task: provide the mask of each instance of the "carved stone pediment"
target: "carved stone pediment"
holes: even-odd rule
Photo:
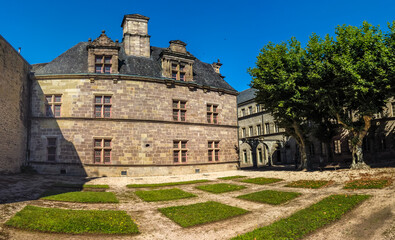
[[[93,48],[97,47],[112,48],[118,48],[117,43],[116,43],[113,41],[106,35],[104,30],[103,30],[100,36],[91,42],[90,43],[88,47]]]

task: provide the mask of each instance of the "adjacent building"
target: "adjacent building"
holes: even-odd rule
[[[237,100],[238,109],[239,141],[239,157],[241,167],[260,167],[272,164],[294,164],[299,155],[297,144],[295,140],[291,137],[286,136],[284,129],[278,127],[274,121],[273,117],[269,112],[265,111],[261,105],[255,101],[255,97],[256,89],[251,88],[239,93]],[[366,161],[371,162],[378,162],[382,161],[395,160],[395,99],[391,98],[388,102],[383,111],[375,115],[369,132],[364,140],[363,149]],[[331,161],[335,163],[350,163],[352,158],[351,151],[351,141],[346,131],[342,131],[344,132],[333,138],[329,147],[324,143],[312,137],[307,145],[307,154],[313,163],[317,165],[322,161],[326,162]]]
[[[295,140],[285,135],[284,129],[278,127],[274,121],[273,116],[267,111],[260,104],[255,101],[255,97],[256,89],[251,88],[239,93],[237,100],[238,121],[239,129],[239,149],[240,167],[260,167],[272,164],[285,164],[294,163],[296,150],[297,146]]]
[[[96,39],[78,43],[51,62],[33,65],[34,77],[32,81],[31,108],[32,108],[29,164],[40,173],[57,174],[69,174],[95,176],[139,176],[177,174],[230,170],[236,168],[238,160],[236,149],[237,143],[237,116],[236,97],[238,93],[226,82],[220,72],[221,63],[218,61],[211,64],[202,62],[186,50],[187,44],[179,40],[170,41],[169,48],[161,48],[150,46],[150,37],[148,33],[148,24],[149,18],[138,14],[124,15],[121,26],[123,30],[123,42],[113,41],[103,32]]]

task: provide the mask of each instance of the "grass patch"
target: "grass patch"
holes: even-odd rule
[[[108,210],[104,211],[94,210],[70,210],[50,208],[44,208],[32,206],[27,206],[5,223],[5,225],[22,229],[56,233],[65,233],[80,234],[84,233],[107,234],[134,234],[139,232],[137,226],[125,211],[112,211]]]
[[[185,185],[198,183],[211,182],[208,180],[195,180],[191,181],[173,182],[166,183],[148,184],[130,184],[126,186],[129,188],[150,188],[161,187],[170,186]]]
[[[331,181],[317,180],[299,180],[290,183],[284,186],[286,187],[303,188],[317,189],[328,185],[331,184]]]
[[[57,201],[71,202],[90,203],[117,203],[119,202],[114,193],[110,192],[66,192],[68,193],[64,193],[53,195],[48,195],[46,196],[41,198],[41,199]]]
[[[246,178],[246,176],[237,175],[235,176],[231,176],[218,178],[218,179],[227,180],[231,180],[235,179]]]
[[[390,185],[392,181],[390,178],[384,178],[376,179],[368,178],[364,178],[362,179],[349,181],[345,183],[344,189],[381,189],[385,187]]]
[[[287,192],[268,190],[263,190],[265,191],[256,192],[244,195],[238,196],[237,198],[243,199],[251,201],[270,204],[274,205],[278,205],[289,201],[301,195],[300,193],[292,192]]]
[[[109,185],[94,185],[87,184],[83,185],[83,188],[87,188],[102,189],[109,189]]]
[[[221,193],[233,191],[244,189],[247,188],[244,186],[231,184],[219,183],[217,184],[213,184],[198,186],[196,188],[201,190],[209,192],[219,194],[217,193]]]
[[[340,217],[352,209],[363,201],[371,196],[366,195],[332,195],[307,208],[299,211],[287,218],[282,219],[262,228],[259,228],[251,232],[233,238],[233,240],[262,239],[299,239],[319,228],[336,220],[340,219]]]
[[[278,182],[283,180],[284,179],[273,178],[269,178],[259,177],[257,178],[253,178],[242,180],[241,181],[241,182],[257,184],[261,185],[273,183]]]
[[[166,201],[180,199],[195,197],[196,197],[196,195],[186,192],[176,188],[172,188],[174,189],[153,190],[149,191],[136,191],[135,194],[143,200],[149,202],[162,201]]]
[[[200,203],[189,205],[183,206],[179,206],[157,209],[166,216],[178,224],[183,227],[189,227],[193,226],[222,220],[247,213],[249,211],[239,208],[230,206],[216,202],[210,201],[208,202]]]

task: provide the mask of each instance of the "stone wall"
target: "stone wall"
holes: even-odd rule
[[[1,138],[0,151],[0,173],[14,173],[20,171],[20,166],[23,164],[26,157],[26,150],[28,122],[27,122],[29,110],[29,74],[30,66],[12,46],[0,35],[0,122],[0,134]]]
[[[236,96],[228,94],[220,94],[216,92],[205,92],[200,89],[191,90],[185,86],[176,86],[168,87],[163,83],[129,80],[121,80],[116,83],[112,80],[96,80],[92,83],[89,79],[58,79],[44,80],[38,79],[33,82],[32,101],[33,116],[31,132],[31,154],[30,161],[39,172],[47,172],[59,173],[62,169],[71,174],[81,174],[81,169],[77,166],[82,164],[86,175],[93,176],[118,176],[123,171],[128,171],[128,175],[155,175],[184,172],[173,166],[173,140],[183,140],[187,141],[188,158],[186,163],[182,163],[180,168],[189,171],[199,169],[206,171],[222,170],[231,168],[235,169],[237,158],[235,147],[237,146],[236,105]],[[111,164],[96,166],[93,160],[94,138],[111,139]],[[94,118],[94,95],[101,95],[112,96],[111,109],[111,118]],[[45,96],[54,94],[62,96],[61,111],[61,118],[45,118]],[[186,122],[173,121],[173,100],[187,100]],[[57,141],[57,157],[56,162],[47,162],[47,137],[56,137]],[[208,162],[208,141],[219,141],[220,155],[220,162]],[[218,105],[219,113],[219,124],[208,124],[206,119],[207,113],[206,107],[208,103]]]

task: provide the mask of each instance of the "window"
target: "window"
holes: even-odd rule
[[[101,164],[107,164],[111,163],[111,156],[112,144],[111,139],[94,139],[94,163]]]
[[[244,128],[242,128],[242,137],[245,138],[246,136],[246,129]]]
[[[96,55],[95,58],[95,73],[111,73],[112,67],[112,56],[98,55]]]
[[[207,122],[210,123],[218,124],[218,105],[208,104],[207,105]]]
[[[186,121],[186,101],[174,100],[173,101],[173,120],[176,121]]]
[[[212,160],[219,161],[219,150],[220,152],[219,145],[219,141],[208,141],[208,161],[214,161]]]
[[[269,123],[265,123],[265,134],[270,134],[270,124]]]
[[[47,160],[50,161],[56,161],[56,155],[57,143],[57,139],[53,137],[49,138],[47,138]]]
[[[244,162],[247,163],[248,162],[247,155],[247,151],[245,150],[243,150],[243,154]]]
[[[340,140],[334,140],[334,150],[335,154],[341,154],[341,144]]]
[[[261,111],[261,109],[260,104],[256,104],[256,111],[257,113]]]
[[[248,107],[248,114],[251,115],[252,113],[252,106]]]
[[[395,102],[393,102],[391,103],[392,113],[392,117],[395,117]]]
[[[183,163],[187,162],[187,141],[180,140],[177,140],[173,141],[173,159],[174,163]]]
[[[279,132],[279,128],[277,124],[274,124],[274,129],[275,133],[278,133]]]
[[[96,119],[97,118],[110,118],[111,116],[111,111],[112,97],[103,95],[99,96],[96,95],[95,98],[95,108],[94,110]]]
[[[172,79],[182,81],[186,81],[185,76],[185,65],[183,64],[172,63],[172,67],[171,65],[172,71]]]
[[[260,164],[261,162],[262,164],[263,160],[262,148],[258,148],[258,160]]]
[[[257,134],[258,136],[261,135],[261,125],[257,125]]]
[[[249,128],[249,135],[250,137],[253,136],[253,128],[251,125]]]
[[[49,117],[60,117],[61,115],[61,107],[62,99],[61,95],[47,95],[45,96],[46,112],[46,116]]]
[[[242,117],[245,116],[245,109],[243,109],[245,108],[241,109],[241,115]]]

